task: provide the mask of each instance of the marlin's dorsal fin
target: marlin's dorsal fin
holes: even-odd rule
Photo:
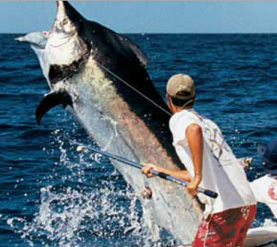
[[[127,41],[132,49],[139,59],[140,61],[144,66],[145,67],[147,66],[149,61],[146,55],[138,46],[134,44],[131,40],[127,39]]]
[[[68,105],[72,106],[72,100],[69,94],[65,91],[61,91],[57,92],[52,92],[46,95],[41,101],[38,106],[36,110],[36,120],[38,125],[40,125],[41,120],[44,115],[51,109],[59,105],[63,105],[64,108]]]
[[[118,38],[124,43],[125,43],[126,46],[130,47],[130,49],[134,52],[141,63],[145,68],[147,66],[149,61],[145,53],[134,43],[128,38],[124,36],[122,36],[118,34],[117,33]]]

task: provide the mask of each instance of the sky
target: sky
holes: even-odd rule
[[[277,33],[277,1],[72,1],[73,6],[88,19],[98,22],[120,33]],[[56,5],[54,1],[0,1],[0,33],[24,33],[32,31],[45,30],[49,30],[55,18],[56,10]]]

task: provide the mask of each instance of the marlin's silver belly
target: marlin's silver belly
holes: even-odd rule
[[[158,164],[168,168],[174,168],[176,167],[161,145],[142,120],[137,117],[129,108],[127,104],[116,92],[112,83],[104,75],[95,63],[91,60],[86,64],[85,68],[66,83],[66,89],[73,98],[73,113],[96,142],[101,148],[134,161]],[[157,225],[167,230],[176,238],[185,243],[190,243],[195,235],[201,216],[201,211],[196,203],[190,198],[182,187],[158,178],[148,179],[143,176],[139,170],[122,164],[113,160],[113,165],[118,169],[125,179],[133,188],[139,197],[142,204],[145,219],[153,233],[157,238]],[[143,199],[140,194],[147,185],[151,188],[153,195],[151,199]]]

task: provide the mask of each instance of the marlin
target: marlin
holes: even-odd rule
[[[49,32],[40,32],[32,33],[17,39],[23,42],[28,42],[37,55],[45,77],[51,90],[40,102],[36,111],[36,119],[39,125],[43,116],[53,107],[61,105],[75,115],[78,120],[101,148],[116,154],[141,163],[149,163],[158,164],[171,169],[185,169],[178,159],[172,144],[172,138],[168,125],[170,117],[169,110],[162,98],[156,90],[146,70],[148,59],[138,46],[129,39],[95,22],[87,20],[68,2],[58,1],[56,18],[52,28]],[[181,242],[187,244],[193,240],[202,212],[201,207],[183,188],[158,178],[148,179],[135,169],[124,165],[117,161],[111,161],[115,167],[132,187],[140,199],[143,209],[143,215],[154,237],[159,238],[159,229],[165,229]],[[153,195],[151,199],[142,198],[141,193],[146,187],[150,187]]]

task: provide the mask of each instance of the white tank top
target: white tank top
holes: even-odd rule
[[[170,120],[170,127],[173,137],[173,144],[178,155],[181,161],[185,166],[191,175],[194,176],[194,168],[186,136],[186,128],[192,124],[198,124],[202,129],[204,145],[203,146],[203,160],[202,181],[199,186],[219,193],[217,199],[212,199],[201,194],[198,194],[200,200],[206,204],[204,215],[205,217],[212,213],[218,213],[233,208],[256,204],[256,201],[248,182],[244,170],[237,160],[231,149],[226,142],[219,127],[212,121],[199,115],[193,110],[184,110],[175,114],[174,114]]]

